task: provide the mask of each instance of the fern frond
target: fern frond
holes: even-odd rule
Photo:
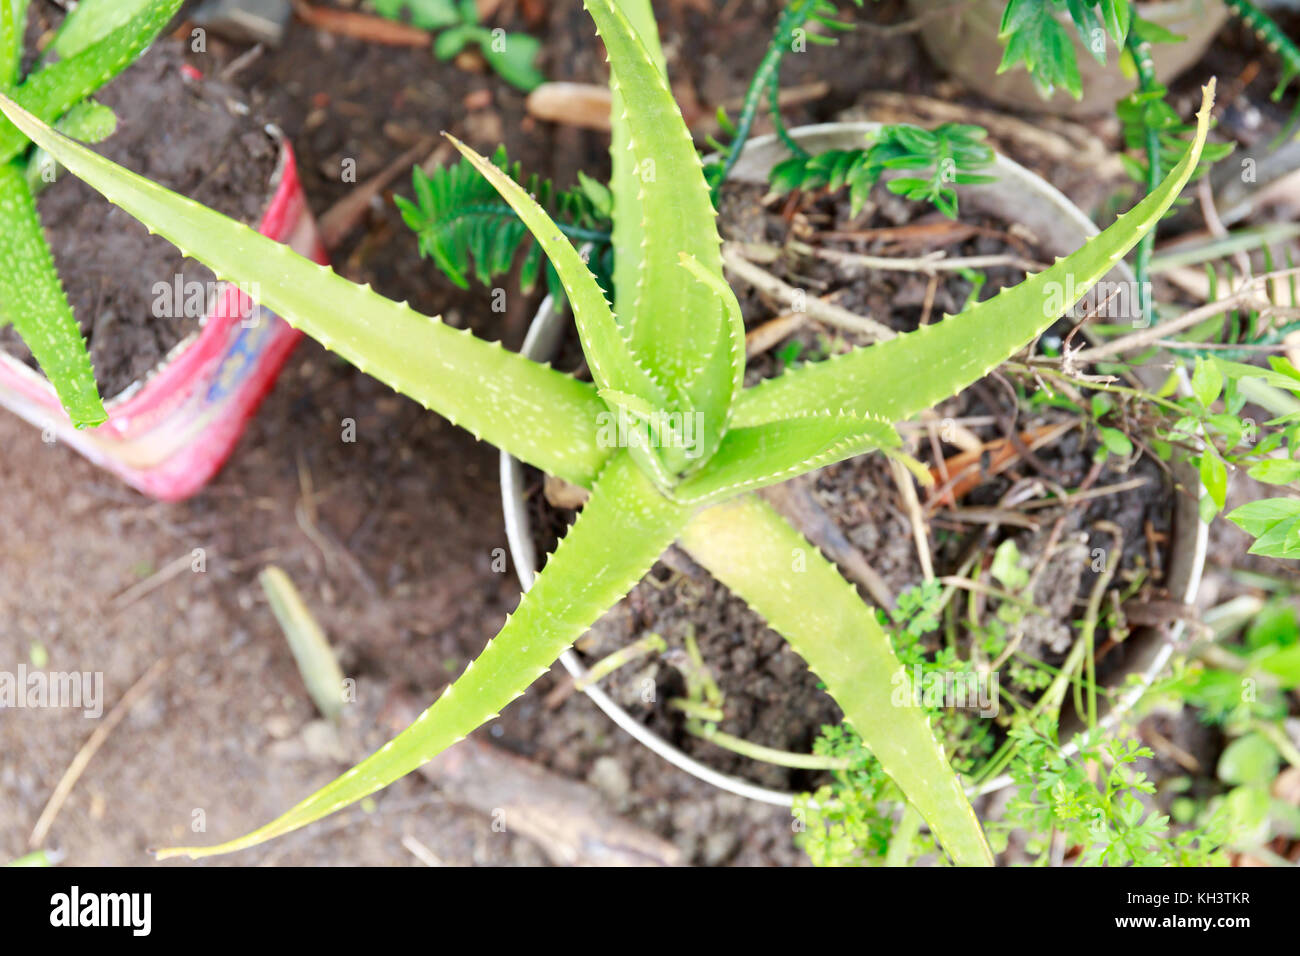
[[[486,179],[465,158],[428,175],[418,166],[413,170],[414,202],[399,196],[395,200],[407,226],[416,233],[421,255],[430,259],[456,285],[468,289],[470,274],[486,286],[510,270],[523,251],[519,282],[525,293],[534,287],[546,259],[524,224]],[[494,155],[491,161],[532,195],[572,242],[594,244],[590,266],[608,293],[610,208],[603,187],[586,178],[579,187],[558,191],[552,183],[535,175],[524,177],[519,162],[511,163],[503,146]],[[547,264],[548,289],[554,295],[563,295],[559,279]]]
[[[1069,18],[1085,47],[1100,64],[1106,64],[1106,46],[1094,42],[1094,37],[1105,32],[1122,48],[1130,34],[1133,17],[1130,0],[1008,0],[999,29],[999,38],[1004,44],[1004,54],[996,72],[1001,73],[1022,63],[1042,96],[1050,97],[1056,87],[1064,88],[1076,101],[1082,97],[1082,82],[1073,41],[1063,20]]]
[[[910,200],[929,201],[948,217],[955,219],[959,208],[955,186],[992,181],[990,177],[972,172],[992,165],[994,152],[984,141],[987,132],[974,124],[945,123],[930,131],[908,124],[883,125],[871,145],[856,150],[829,150],[815,156],[796,155],[774,166],[770,176],[771,187],[778,193],[826,188],[834,191],[849,186],[852,216],[857,216],[879,178],[888,170],[909,170],[922,175],[901,177],[888,182],[887,189]]]

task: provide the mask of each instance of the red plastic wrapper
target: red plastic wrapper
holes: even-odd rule
[[[183,499],[199,491],[223,465],[252,415],[269,390],[301,335],[278,316],[257,305],[238,287],[227,284],[220,287],[214,303],[199,330],[178,344],[151,373],[105,403],[109,421],[95,429],[75,430],[45,376],[14,357],[0,350],[0,403],[145,494],[167,502]],[[278,166],[271,184],[271,197],[258,230],[322,265],[329,261],[303,193],[291,147],[282,142]]]

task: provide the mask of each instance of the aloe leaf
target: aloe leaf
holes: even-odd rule
[[[620,408],[635,416],[647,419],[662,411],[661,407],[653,405],[641,397],[610,388],[599,388],[598,393],[610,408]]]
[[[133,62],[151,43],[172,18],[181,4],[181,0],[152,0],[148,7],[120,27],[70,57],[44,67],[26,78],[14,91],[13,98],[19,105],[45,122],[52,122],[77,103],[93,93]],[[0,121],[0,161],[7,162],[26,148],[28,139],[12,122]]]
[[[108,107],[88,98],[75,105],[55,123],[55,128],[62,133],[83,143],[98,143],[112,135],[117,129],[117,115]],[[34,148],[27,160],[25,179],[34,196],[38,196],[42,190],[56,180],[57,164],[42,148]]]
[[[52,45],[59,56],[66,59],[73,56],[127,23],[149,6],[152,0],[80,0],[62,21]]]
[[[645,236],[643,228],[639,181],[636,160],[630,148],[631,134],[628,114],[620,89],[611,76],[611,175],[610,188],[614,211],[611,239],[614,252],[613,280],[615,299],[615,312],[626,324],[631,325],[637,278],[640,272]],[[659,42],[657,27],[649,0],[619,0],[619,6],[660,72],[666,76],[665,58]]]
[[[951,858],[959,865],[991,865],[992,857],[982,830],[959,781],[934,738],[923,710],[912,703],[909,680],[876,616],[834,566],[770,506],[750,494],[700,512],[687,527],[681,540],[692,556],[780,632],[820,678],[853,727],[909,801],[919,811]],[[803,556],[802,571],[791,572],[795,556]]]
[[[158,859],[181,855],[197,858],[247,848],[304,826],[358,800],[409,773],[492,718],[527,689],[603,613],[631,589],[685,525],[691,512],[665,499],[626,454],[614,458],[595,484],[592,495],[575,523],[502,630],[430,708],[390,743],[271,823],[240,838],[215,846],[160,849]]]
[[[92,99],[88,99],[75,104],[56,124],[56,128],[69,137],[84,143],[98,143],[113,135],[117,128],[118,118],[111,108]]]
[[[28,1],[24,0],[0,0],[0,92],[9,92],[18,79],[21,67],[23,39]]]
[[[236,282],[256,300],[362,370],[516,457],[576,483],[589,484],[611,453],[596,441],[597,418],[606,408],[593,387],[452,327],[357,285],[256,231],[122,168],[52,130],[2,96],[0,110],[65,167],[182,251],[206,264],[222,280]]]
[[[108,419],[100,398],[84,339],[63,289],[37,214],[35,203],[26,183],[24,172],[15,162],[0,163],[0,321],[0,325],[11,322],[51,383],[74,425],[79,428],[100,425]]]
[[[621,10],[610,0],[585,0],[584,5],[595,21],[609,56],[613,83],[618,89],[628,125],[628,148],[636,165],[633,176],[639,192],[643,234],[641,255],[628,323],[634,351],[657,378],[674,391],[680,410],[703,413],[706,457],[719,442],[743,372],[743,342],[714,289],[702,282],[681,283],[680,256],[695,259],[704,273],[723,281],[716,215],[698,154],[665,77]],[[619,303],[626,303],[624,288]]]
[[[1213,79],[1205,89],[1194,139],[1178,165],[1158,188],[1077,251],[1038,274],[957,315],[878,344],[800,368],[747,390],[738,402],[733,417],[734,426],[752,425],[787,416],[793,412],[835,408],[873,412],[896,422],[938,403],[980,378],[1021,349],[1082,298],[1161,219],[1195,170],[1207,133],[1214,92]]]
[[[734,291],[721,273],[711,271],[696,258],[684,252],[679,255],[679,264],[687,270],[695,280],[714,296],[721,311],[722,321],[719,331],[719,351],[736,347],[739,351],[732,356],[731,370],[732,381],[729,405],[743,388],[745,331],[742,310]]]
[[[891,423],[859,414],[826,412],[803,414],[751,427],[729,429],[714,455],[700,471],[678,484],[671,493],[675,499],[700,504],[717,502],[740,493],[784,481],[806,472],[873,449],[897,447],[901,442]]]
[[[454,137],[447,135],[450,141],[511,206],[542,248],[558,275],[568,297],[586,357],[598,386],[632,394],[661,407],[667,401],[664,392],[634,356],[595,278],[578,252],[543,208],[512,178],[492,163]]]

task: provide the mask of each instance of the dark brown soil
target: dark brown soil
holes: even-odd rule
[[[808,202],[787,220],[782,202],[764,210],[760,204],[768,190],[757,185],[737,184],[724,188],[721,204],[722,230],[725,240],[768,245],[781,250],[789,239],[804,239],[821,232],[881,231],[882,237],[860,239],[816,239],[817,246],[840,251],[887,257],[918,257],[941,250],[951,257],[1006,255],[1044,262],[1021,228],[966,213],[956,225],[932,208],[904,200],[877,186],[858,218],[851,221],[849,199],[843,191]],[[776,264],[765,267],[788,284],[817,296],[829,296],[835,304],[882,322],[898,332],[914,330],[923,319],[933,322],[960,311],[975,286],[958,272],[943,273],[935,287],[929,311],[925,311],[928,277],[920,272],[887,272],[837,264],[822,259],[784,255]],[[794,361],[811,361],[868,341],[818,322],[810,322],[776,348],[749,360],[746,372],[747,386],[780,373],[784,368],[781,352],[795,344]],[[979,297],[983,300],[1023,279],[1024,271],[1007,265],[980,270],[985,278]],[[777,315],[752,288],[742,285],[737,291],[749,328]],[[911,227],[932,229],[954,227],[942,240],[927,232],[911,235],[888,231]]]
[[[176,345],[201,325],[215,299],[214,277],[204,266],[183,258],[169,242],[149,234],[141,224],[74,177],[65,175],[38,196],[38,207],[67,295],[87,341],[102,396],[109,399],[148,375]],[[160,41],[96,98],[118,114],[118,131],[95,149],[121,165],[256,228],[268,201],[280,146],[265,129],[266,119],[249,110],[242,92],[214,79],[192,80],[182,75],[183,49],[176,41]],[[11,329],[0,340],[13,354],[29,355]]]

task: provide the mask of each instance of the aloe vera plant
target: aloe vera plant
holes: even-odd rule
[[[12,324],[56,390],[62,404],[77,428],[99,425],[108,419],[97,389],[87,348],[62,286],[38,218],[34,194],[49,176],[48,158],[31,148],[31,142],[14,124],[3,120],[0,124],[0,263],[0,326]],[[175,14],[182,0],[84,0],[64,19],[52,47],[61,58],[45,64],[24,77],[21,73],[23,42],[29,4],[26,0],[0,0],[0,91],[44,122],[52,122],[73,137],[98,142],[116,129],[112,111],[89,97],[139,57]]]
[[[856,730],[958,865],[988,865],[992,857],[979,823],[919,708],[891,707],[891,692],[906,676],[872,610],[836,568],[752,491],[871,449],[898,454],[893,423],[947,398],[1023,348],[1075,302],[1044,306],[1062,288],[1082,297],[1158,221],[1188,179],[1206,136],[1212,88],[1207,89],[1194,140],[1166,180],[1116,223],[1072,255],[959,316],[827,361],[807,364],[753,388],[743,389],[743,330],[738,302],[724,278],[710,192],[697,153],[669,89],[648,0],[585,0],[609,56],[613,95],[614,307],[607,301],[577,250],[513,177],[462,144],[455,145],[497,189],[535,236],[566,289],[594,382],[582,382],[376,295],[219,214],[169,192],[78,145],[6,98],[0,106],[17,127],[111,200],[225,279],[260,285],[263,303],[360,368],[482,438],[545,471],[592,489],[587,505],[515,612],[480,655],[411,726],[368,758],[261,829],[217,846],[166,848],[158,856],[204,856],[246,848],[311,823],[387,785],[470,733],[523,693],[595,620],[631,589],[670,543],[680,541],[701,563],[777,628],[820,676]],[[698,440],[682,441],[688,415]],[[627,424],[612,441],[610,420]]]

